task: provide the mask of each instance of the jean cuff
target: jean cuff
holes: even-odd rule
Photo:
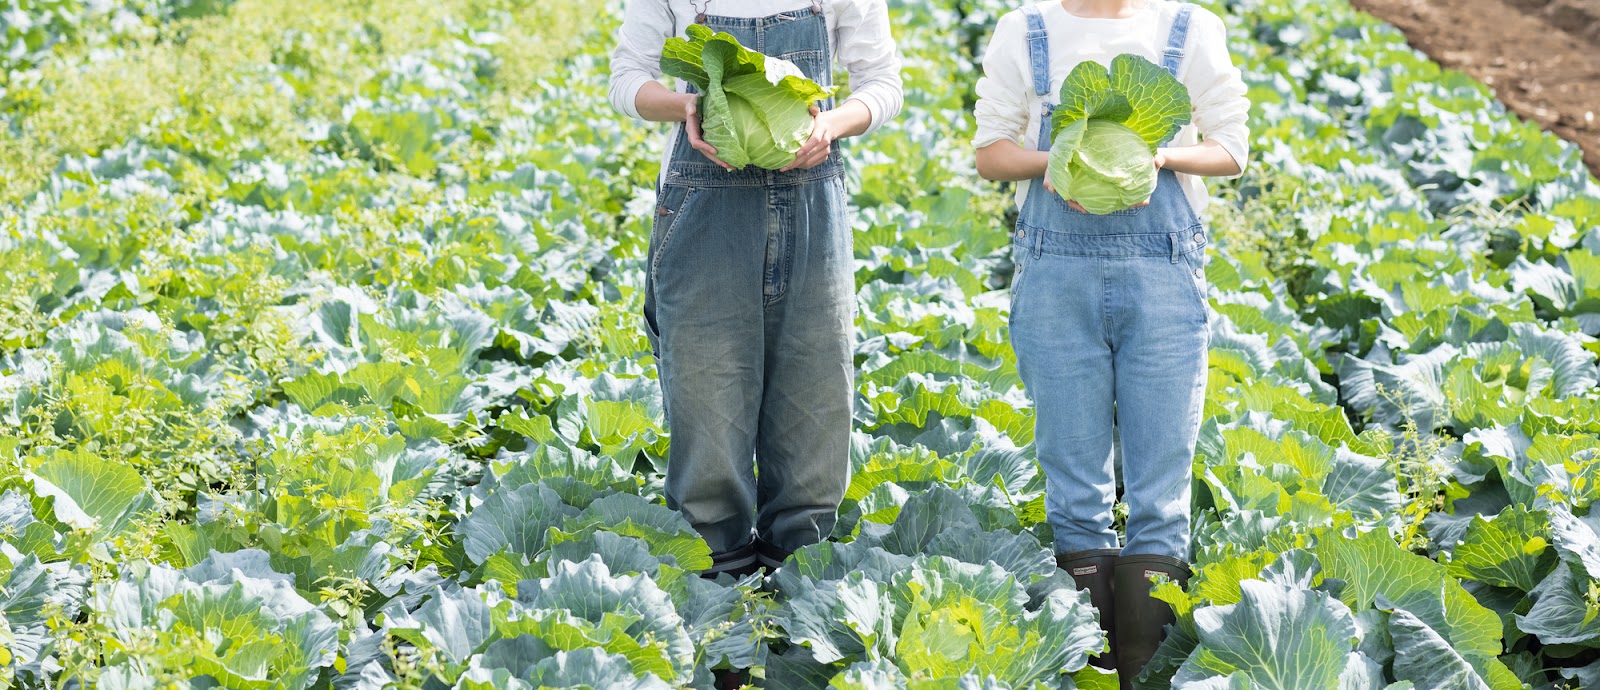
[[[747,570],[758,563],[757,545],[753,542],[744,546],[725,552],[712,554],[713,566],[701,574],[708,575],[714,575],[725,572],[732,573]]]
[[[754,546],[759,563],[770,570],[775,570],[783,565],[792,552],[783,549],[763,540],[758,539]]]

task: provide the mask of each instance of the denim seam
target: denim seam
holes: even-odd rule
[[[779,229],[779,246],[781,253],[780,269],[776,279],[776,284],[772,301],[774,303],[779,300],[786,294],[788,278],[792,276],[793,260],[794,256],[797,252],[795,245],[798,239],[794,227],[794,215],[797,204],[788,204],[788,208],[785,214],[786,218],[780,218]]]
[[[1097,234],[1065,232],[1045,229],[1019,218],[1017,225],[1018,230],[1034,233],[1021,244],[1034,256],[1050,255],[1063,256],[1105,258],[1174,257],[1185,252],[1204,247],[1204,243],[1194,244],[1184,238],[1194,234],[1200,226],[1192,225],[1182,232]]]
[[[1110,260],[1102,257],[1096,264],[1099,269],[1102,285],[1102,304],[1103,314],[1102,327],[1103,331],[1102,335],[1107,346],[1115,353],[1116,349],[1113,336],[1115,329],[1112,301],[1112,290],[1109,267]]]
[[[1062,202],[1070,214],[1094,216],[1098,217],[1113,216],[1135,216],[1140,214],[1147,206],[1132,207],[1111,212],[1104,214],[1096,214],[1079,211],[1066,204],[1064,200]]]
[[[844,174],[843,160],[836,143],[835,149],[825,162],[810,170],[796,170],[781,174],[776,171],[747,168],[730,172],[709,163],[696,163],[674,160],[669,167],[667,174],[668,184],[702,187],[758,187],[762,188],[791,187],[832,179]]]
[[[789,272],[792,255],[789,245],[792,234],[793,213],[786,195],[777,188],[773,188],[768,191],[767,255],[774,251],[780,252],[776,261],[764,260],[763,282],[762,291],[764,308],[774,306],[786,293],[786,278]],[[770,285],[773,294],[768,295],[767,290]],[[770,268],[770,275],[766,273]]]
[[[774,285],[776,278],[776,267],[772,257],[774,237],[779,231],[780,222],[778,208],[777,190],[769,188],[767,194],[765,245],[762,257],[762,284],[761,289],[763,300],[763,307],[770,306],[773,302],[773,296],[767,294],[768,289]]]
[[[701,23],[709,27],[719,27],[761,29],[792,21],[804,19],[814,15],[810,8],[798,10],[793,10],[764,17],[731,17],[719,15],[707,15]]]

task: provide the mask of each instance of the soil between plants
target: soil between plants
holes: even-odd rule
[[[1582,148],[1588,168],[1600,177],[1600,0],[1352,0],[1353,5],[1401,29],[1411,45],[1446,67],[1462,71],[1486,83],[1511,110]]]

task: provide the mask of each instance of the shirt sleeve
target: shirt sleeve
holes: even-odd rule
[[[903,106],[902,65],[892,33],[885,0],[850,0],[835,3],[836,19],[835,33],[837,62],[848,72],[851,93],[848,99],[859,101],[868,108],[872,118],[866,132],[871,132],[899,113]]]
[[[1034,98],[1030,66],[1026,58],[1026,40],[1025,19],[1021,12],[1014,11],[1005,15],[998,21],[983,58],[983,74],[977,82],[975,111],[976,131],[973,142],[975,148],[983,148],[999,141],[1006,140],[1023,143],[1029,118],[1029,110]]]
[[[1192,49],[1186,63],[1184,81],[1190,92],[1193,105],[1193,123],[1205,139],[1215,141],[1232,156],[1242,172],[1247,164],[1249,155],[1249,137],[1248,120],[1251,104],[1247,96],[1248,90],[1240,71],[1233,63],[1228,50],[1226,26],[1218,16],[1206,10],[1196,10],[1193,19]]]
[[[615,49],[612,56],[609,98],[614,109],[621,114],[637,119],[641,117],[635,103],[638,92],[647,82],[659,79],[662,75],[659,65],[663,43],[675,34],[675,20],[666,0],[627,0],[623,21],[617,32]]]

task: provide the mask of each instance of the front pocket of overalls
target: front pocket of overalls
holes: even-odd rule
[[[694,202],[698,195],[698,188],[682,185],[666,185],[661,193],[651,235],[647,259],[649,275],[652,280],[658,275],[663,258],[672,245],[672,238],[679,224],[678,219],[686,213],[692,211]]]

